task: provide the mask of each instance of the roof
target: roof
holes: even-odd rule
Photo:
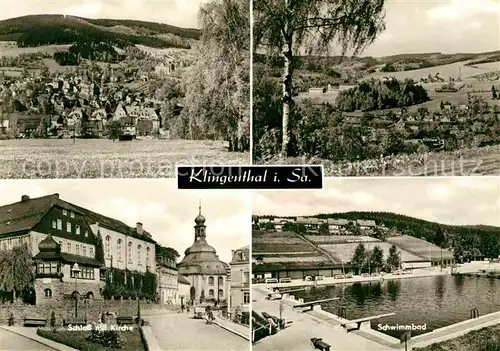
[[[357,224],[361,226],[376,226],[376,222],[373,220],[357,220]]]
[[[346,226],[349,222],[348,220],[344,219],[334,219],[328,218],[327,221],[328,224],[333,225]]]
[[[236,249],[233,253],[231,262],[229,264],[249,263],[249,245]]]
[[[33,259],[45,261],[50,260],[54,260],[63,262],[68,264],[77,263],[81,265],[91,266],[96,267],[102,267],[103,263],[100,262],[95,259],[89,257],[73,254],[62,252],[51,252],[43,251],[35,255]]]
[[[77,208],[66,202],[59,199],[59,194],[54,194],[45,196],[2,206],[0,208],[0,236],[15,233],[30,231],[34,226],[38,224],[48,211],[54,206],[58,206],[71,211],[82,214]]]
[[[135,227],[131,227],[124,223],[118,220],[111,218],[76,205],[70,204],[79,210],[86,217],[88,224],[94,224],[98,223],[102,227],[124,234],[128,235],[135,238],[152,243],[156,244],[156,241],[151,238],[149,232],[143,230],[143,234],[137,233],[137,229]]]
[[[191,283],[184,277],[180,275],[178,277],[178,283],[187,285],[191,285]]]
[[[289,262],[285,263],[273,263],[253,264],[252,273],[276,272],[277,271],[294,271],[314,269],[316,270],[321,269],[336,269],[349,268],[352,266],[348,263],[340,264],[336,264],[329,262],[303,262],[299,263],[293,262]]]

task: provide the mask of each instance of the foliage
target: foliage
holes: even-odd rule
[[[29,47],[51,44],[72,44],[76,42],[83,42],[91,39],[101,42],[111,42],[119,47],[123,47],[138,44],[159,48],[176,47],[189,49],[190,45],[186,39],[198,39],[199,31],[192,29],[185,29],[161,24],[127,20],[123,21],[102,19],[98,20],[59,15],[30,15],[6,20],[0,22],[0,34],[17,33],[18,46]],[[111,23],[116,25],[132,28],[143,27],[142,33],[138,35],[127,34],[107,29]],[[173,34],[174,38],[159,38],[155,34]],[[108,24],[100,27],[92,23],[96,21]]]
[[[10,313],[8,321],[8,326],[13,326],[15,325],[15,321],[14,314],[12,313]]]
[[[108,137],[114,141],[114,140],[118,139],[121,134],[121,125],[119,121],[113,121],[112,123],[107,125],[108,131]]]
[[[103,290],[103,296],[106,298],[118,297],[131,298],[146,298],[151,301],[154,301],[156,294],[157,280],[156,275],[150,272],[142,273],[134,271],[124,270],[112,268],[107,271],[106,284]]]
[[[354,88],[341,91],[338,96],[336,102],[338,108],[342,111],[353,111],[357,110],[368,111],[386,109],[409,106],[429,101],[428,93],[421,85],[417,85],[413,80],[409,79],[402,81],[393,78],[388,80],[383,80],[373,79],[361,82]]]
[[[120,349],[123,347],[123,343],[117,331],[111,330],[97,330],[93,329],[90,336],[86,339],[90,342],[95,343],[101,345],[105,347],[116,349]]]
[[[356,248],[355,251],[351,260],[351,262],[353,266],[359,274],[362,272],[367,260],[368,254],[364,245],[364,244],[360,243]]]
[[[95,248],[95,256],[96,260],[102,263],[105,263],[104,249],[103,240],[100,232],[98,229],[97,238],[97,242]]]
[[[223,139],[229,141],[229,151],[245,151],[249,149],[250,127],[250,101],[249,78],[250,54],[249,9],[248,2],[243,0],[213,0],[204,5],[200,11],[202,34],[199,57],[186,79],[186,88],[185,107],[181,114],[180,124],[177,128],[177,133],[190,139]]]
[[[78,56],[71,52],[55,52],[53,56],[54,59],[59,65],[64,66],[77,66],[79,63]]]
[[[400,269],[401,265],[401,257],[395,245],[392,245],[390,249],[389,250],[389,255],[387,259],[386,269],[389,273],[390,272]]]
[[[50,321],[50,325],[51,327],[55,327],[56,323],[56,316],[54,311],[52,311],[51,314]]]
[[[370,262],[369,267],[371,272],[378,272],[382,271],[385,265],[384,258],[383,250],[378,246],[375,246],[372,251],[370,255]]]
[[[14,301],[18,295],[27,293],[33,286],[33,282],[35,278],[35,274],[33,268],[33,263],[30,252],[26,244],[21,246],[17,246],[10,250],[4,250],[0,251],[0,291],[6,291],[13,292]]]
[[[348,212],[344,213],[320,214],[316,216],[319,218],[330,218],[354,220],[373,220],[379,225],[383,223],[387,228],[397,230],[403,233],[423,239],[438,246],[445,248],[450,248],[454,250],[456,259],[462,261],[474,258],[479,256],[484,257],[495,258],[500,255],[500,228],[488,226],[458,226],[446,225],[428,221],[404,215],[385,212]],[[441,228],[442,232],[440,235],[438,228]]]
[[[156,256],[160,256],[175,262],[180,256],[178,252],[173,248],[169,247],[164,247],[158,244],[156,244],[156,250],[155,248]]]
[[[316,52],[325,52],[336,42],[342,49],[342,54],[350,50],[357,54],[374,41],[381,31],[385,30],[383,8],[384,0],[343,0],[332,2],[325,2],[321,0],[300,1],[264,0],[256,0],[253,4],[254,29],[253,34],[255,51],[262,48],[268,49],[269,53],[284,56],[283,74],[281,153],[284,157],[290,153],[289,142],[293,142],[290,133],[294,123],[290,119],[293,102],[293,73],[296,65],[295,54],[299,49],[306,49],[309,53]]]

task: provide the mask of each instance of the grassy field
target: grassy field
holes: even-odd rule
[[[323,165],[324,176],[447,176],[457,176],[486,175],[491,176],[500,175],[500,145],[470,148],[449,152],[430,152],[425,154],[405,155],[384,158],[384,160],[367,160],[356,163],[346,163],[334,162],[317,158],[297,157],[282,158],[277,157],[264,161],[255,161],[256,164],[311,165]]]
[[[348,244],[335,244],[319,245],[319,247],[328,251],[334,256],[341,259],[345,262],[351,261],[355,251],[359,243],[350,243]],[[372,242],[363,244],[367,250],[372,250],[376,246],[383,250],[384,256],[386,260],[387,258],[392,244],[384,242]],[[412,254],[400,248],[397,248],[401,251],[402,261],[424,261],[424,259],[418,256]]]
[[[36,47],[26,47],[18,48],[16,42],[8,41],[0,41],[0,56],[6,56],[13,57],[21,55],[19,54],[38,53],[46,53],[52,55],[56,52],[67,51],[71,45],[70,44],[58,45],[48,45]]]
[[[226,142],[212,141],[163,140],[146,140],[122,142],[100,139],[85,140],[77,139],[75,143],[68,139],[21,139],[17,140],[0,140],[0,179],[73,178],[152,178],[175,177],[176,164],[185,165],[232,165],[249,164],[249,153],[228,153]]]
[[[365,236],[342,235],[330,235],[326,236],[316,235],[306,235],[306,238],[315,244],[327,244],[346,243],[353,240],[365,242],[375,242],[380,240],[371,237]]]
[[[393,244],[403,249],[408,250],[422,257],[430,258],[440,258],[442,253],[443,259],[453,259],[453,254],[446,250],[442,250],[437,246],[424,240],[406,235],[401,236],[388,238],[387,241],[388,243]]]
[[[450,77],[457,79],[461,73],[462,80],[473,76],[489,72],[493,72],[499,69],[500,62],[496,62],[481,64],[473,66],[464,66],[468,61],[463,61],[445,65],[408,71],[392,72],[376,72],[364,78],[365,79],[375,78],[379,79],[385,77],[394,77],[398,79],[403,79],[408,78],[419,81],[422,78],[426,78],[430,75],[435,76],[438,72],[440,77],[447,81],[448,81]]]
[[[435,344],[422,348],[413,348],[414,351],[500,351],[500,325],[490,327],[484,328],[479,330],[470,332],[463,336],[450,340]]]

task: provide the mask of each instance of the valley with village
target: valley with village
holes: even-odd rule
[[[200,59],[205,43],[200,29],[185,29],[164,24],[129,20],[99,20],[61,15],[34,15],[0,21],[0,147],[2,151],[2,178],[55,178],[138,177],[161,177],[174,175],[176,163],[191,164],[242,164],[248,161],[247,146],[241,136],[248,120],[229,129],[214,110],[208,118],[200,109],[205,108],[200,98],[204,83],[198,72],[207,68]],[[236,113],[231,118],[241,118]]]

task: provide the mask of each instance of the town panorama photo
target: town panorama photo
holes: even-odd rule
[[[250,92],[249,83],[250,61],[250,6],[248,0],[202,0],[150,1],[146,0],[110,1],[45,1],[41,2],[8,0],[1,3],[0,21],[0,178],[154,178],[175,176],[175,164],[248,164],[250,135]]]
[[[259,164],[324,164],[326,176],[443,176],[496,175],[500,174],[500,69],[499,2],[495,0],[445,0],[441,1],[375,0],[303,1],[253,0],[253,161]]]

